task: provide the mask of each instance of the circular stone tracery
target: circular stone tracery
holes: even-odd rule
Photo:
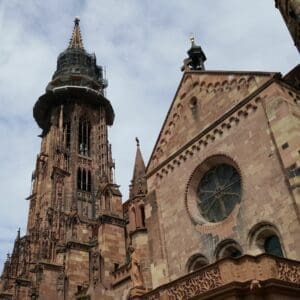
[[[241,194],[241,179],[239,174],[233,166],[224,163],[215,166],[205,173],[201,179],[197,189],[198,203],[198,207],[204,219],[210,222],[218,222],[224,220],[232,212],[236,205],[236,204],[240,202]]]

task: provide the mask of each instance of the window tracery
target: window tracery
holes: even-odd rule
[[[222,163],[212,168],[204,174],[199,184],[197,194],[198,192],[198,206],[204,218],[211,222],[218,222],[224,220],[233,210],[236,204],[240,202],[241,192],[241,186],[240,177],[236,169],[230,165]]]
[[[90,170],[86,171],[85,169],[78,168],[77,173],[77,189],[83,191],[91,192],[91,185],[92,187],[91,178],[91,174]]]

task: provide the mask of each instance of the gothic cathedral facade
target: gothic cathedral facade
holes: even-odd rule
[[[44,94],[37,101],[33,110],[35,120],[41,129],[41,149],[36,161],[31,194],[28,198],[30,204],[26,236],[17,235],[12,254],[7,257],[0,283],[0,299],[82,300],[113,299],[245,299],[299,299],[300,289],[300,71],[299,65],[283,77],[280,73],[237,71],[206,71],[204,65],[206,55],[193,39],[182,69],[183,75],[147,165],[145,166],[138,139],[134,169],[128,200],[122,204],[122,196],[113,176],[114,168],[111,145],[108,140],[107,127],[114,124],[114,110],[105,93],[107,86],[102,67],[97,65],[96,58],[84,49],[79,26],[79,19],[75,19],[74,29],[68,48],[58,56],[57,68]]]

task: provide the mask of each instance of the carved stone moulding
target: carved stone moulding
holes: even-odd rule
[[[129,295],[129,299],[131,300],[135,300],[144,299],[143,297],[144,293],[145,295],[146,289],[142,287],[135,287],[131,289]]]
[[[177,279],[174,281],[161,286],[150,292],[145,294],[141,299],[151,300],[162,299],[166,300],[189,299],[215,299],[217,295],[220,299],[227,299],[224,294],[233,292],[242,295],[262,292],[263,296],[268,293],[278,295],[300,295],[300,262],[264,254],[257,256],[246,255],[237,259],[229,258],[222,259],[213,264],[209,265],[189,274]],[[273,298],[270,295],[270,299],[281,299],[280,296]],[[294,297],[290,299],[298,299]]]
[[[130,275],[129,271],[130,267],[129,263],[128,263],[124,265],[119,267],[118,269],[113,272],[112,273],[112,286],[115,286],[127,280],[130,280]]]
[[[13,300],[13,294],[11,293],[3,292],[1,293],[0,294],[0,299],[3,300]]]
[[[109,224],[116,225],[121,227],[125,227],[126,226],[126,222],[125,220],[118,217],[113,216],[109,215],[104,215],[104,214],[100,216],[99,216],[98,220],[99,220],[101,224],[107,223]]]
[[[68,241],[66,245],[66,248],[69,249],[73,249],[89,252],[90,250],[94,245],[83,243],[81,243],[73,241]]]

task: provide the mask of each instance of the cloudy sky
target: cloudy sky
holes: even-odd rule
[[[206,65],[206,69],[239,70],[258,70],[288,72],[298,61],[298,54],[287,29],[278,10],[274,6],[274,0],[254,0],[250,1],[232,0],[112,0],[53,0],[49,1],[27,0],[0,0],[0,138],[1,142],[0,155],[1,164],[0,173],[0,269],[7,252],[11,252],[17,228],[21,226],[21,232],[25,234],[28,205],[25,199],[30,194],[30,180],[41,140],[36,136],[41,133],[32,116],[32,108],[38,97],[42,94],[55,69],[57,55],[66,48],[73,26],[74,16],[80,16],[85,49],[96,53],[99,64],[106,67],[109,84],[107,95],[111,101],[116,113],[115,125],[110,130],[110,140],[113,146],[113,153],[116,163],[116,177],[126,201],[127,189],[131,177],[135,152],[135,137],[139,136],[145,160],[148,160],[165,115],[174,95],[182,74],[180,68],[189,46],[189,37],[192,32],[208,57]]]

